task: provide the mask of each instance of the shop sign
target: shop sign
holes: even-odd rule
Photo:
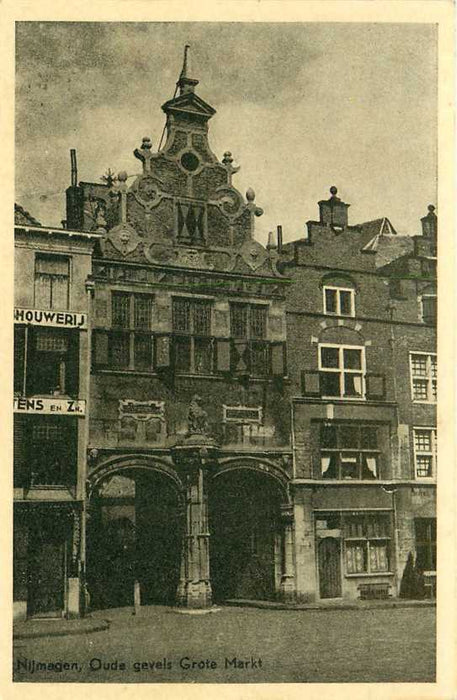
[[[40,414],[43,415],[59,415],[84,416],[85,412],[86,404],[85,400],[74,400],[54,397],[50,398],[40,398],[14,397],[14,413]]]
[[[14,313],[14,322],[16,323],[56,327],[87,329],[87,314],[68,312],[31,309],[15,308]]]

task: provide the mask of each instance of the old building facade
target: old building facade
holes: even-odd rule
[[[133,153],[140,163],[140,174],[108,174],[102,183],[78,182],[74,153],[64,228],[45,229],[19,208],[17,214],[15,402],[16,594],[18,614],[77,614],[87,608],[162,603],[202,607],[231,598],[271,598],[310,600],[396,593],[410,551],[423,571],[434,571],[436,403],[435,305],[436,216],[432,210],[423,220],[423,236],[400,238],[387,218],[351,227],[346,205],[332,188],[330,200],[320,202],[320,220],[308,224],[308,238],[284,245],[271,236],[266,248],[255,240],[255,223],[262,213],[250,188],[243,197],[232,182],[238,169],[229,151],[219,160],[211,150],[207,132],[215,110],[197,95],[186,54],[175,97],[162,106],[166,119],[166,142],[156,152],[147,136]]]

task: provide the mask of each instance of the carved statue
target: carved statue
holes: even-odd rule
[[[209,428],[207,412],[202,408],[202,399],[199,395],[195,394],[192,398],[190,403],[188,415],[188,429],[189,435],[199,434],[202,435],[208,435]]]

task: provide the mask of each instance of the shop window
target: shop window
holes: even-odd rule
[[[437,319],[437,299],[436,295],[422,295],[421,300],[421,317],[424,324],[429,325],[436,325]]]
[[[30,417],[29,441],[30,486],[59,486],[72,485],[76,483],[77,427],[75,419],[59,417],[40,417]]]
[[[380,514],[353,514],[344,516],[345,564],[347,574],[373,574],[389,571],[390,550],[390,521],[388,515]]]
[[[378,428],[370,425],[357,425],[352,424],[323,424],[321,428],[320,442],[321,450],[321,477],[327,479],[346,479],[371,480],[379,478],[379,470],[380,452],[378,448]]]
[[[415,523],[416,564],[417,569],[421,571],[436,571],[436,518],[416,518]]]
[[[324,286],[323,290],[324,300],[324,310],[326,314],[351,317],[355,316],[355,294],[354,289],[330,286]]]
[[[55,255],[47,255],[37,254],[35,260],[35,307],[39,309],[68,309],[69,305],[69,297],[70,263],[69,258]]]
[[[413,428],[415,472],[416,479],[431,478],[436,477],[436,461],[437,445],[436,428]]]
[[[329,345],[319,345],[319,354],[320,388],[323,397],[336,397],[354,399],[359,398],[365,398],[365,347]]]
[[[78,382],[79,366],[78,358],[79,350],[79,336],[76,332],[63,329],[51,328],[31,327],[26,330],[27,346],[27,360],[25,372],[26,380],[26,394],[31,395],[78,396],[79,380]]]
[[[420,352],[410,353],[410,366],[412,393],[413,402],[426,403],[436,403],[437,399],[437,359],[436,354],[429,354]]]
[[[183,298],[174,298],[172,309],[172,319],[175,371],[179,373],[208,374],[213,373],[213,339],[211,335],[211,324],[212,302],[208,300],[194,300]]]
[[[262,305],[237,303],[232,303],[230,307],[230,322],[231,336],[233,340],[232,351],[232,366],[235,370],[240,366],[245,369],[247,373],[256,376],[263,376],[269,373],[269,345],[266,340],[267,334],[267,307]]]

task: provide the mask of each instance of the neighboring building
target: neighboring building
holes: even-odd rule
[[[90,599],[91,608],[156,603],[202,607],[231,598],[274,598],[308,600],[397,595],[408,554],[413,551],[420,571],[435,571],[436,387],[436,286],[436,217],[432,211],[423,219],[423,236],[399,236],[387,218],[353,226],[348,224],[347,206],[332,187],[330,200],[320,202],[320,220],[308,223],[308,238],[283,245],[270,237],[266,248],[254,240],[254,222],[262,213],[250,188],[244,198],[231,182],[238,169],[228,151],[220,162],[208,144],[208,123],[216,111],[196,94],[186,54],[175,97],[162,106],[166,119],[166,142],[155,153],[147,136],[133,153],[142,164],[142,174],[108,173],[102,183],[78,182],[74,150],[64,229],[45,228],[17,207],[15,398],[15,598],[20,614],[77,614]]]
[[[348,206],[337,197],[337,188],[331,188],[331,199],[319,202],[320,220],[308,222],[308,238],[284,245],[281,270],[292,279],[287,298],[287,343],[293,413],[295,558],[296,564],[296,593],[303,599],[351,598],[399,593],[402,575],[410,551],[415,555],[417,568],[426,574],[426,582],[432,585],[435,573],[436,498],[436,218],[432,206],[423,221],[423,236],[399,237],[387,218],[358,225],[348,224]]]
[[[20,207],[16,207],[15,245],[14,376],[14,614],[17,618],[34,615],[47,616],[76,616],[80,614],[81,544],[85,488],[87,429],[86,407],[89,373],[89,327],[86,282],[91,269],[91,255],[97,234],[43,227]]]

